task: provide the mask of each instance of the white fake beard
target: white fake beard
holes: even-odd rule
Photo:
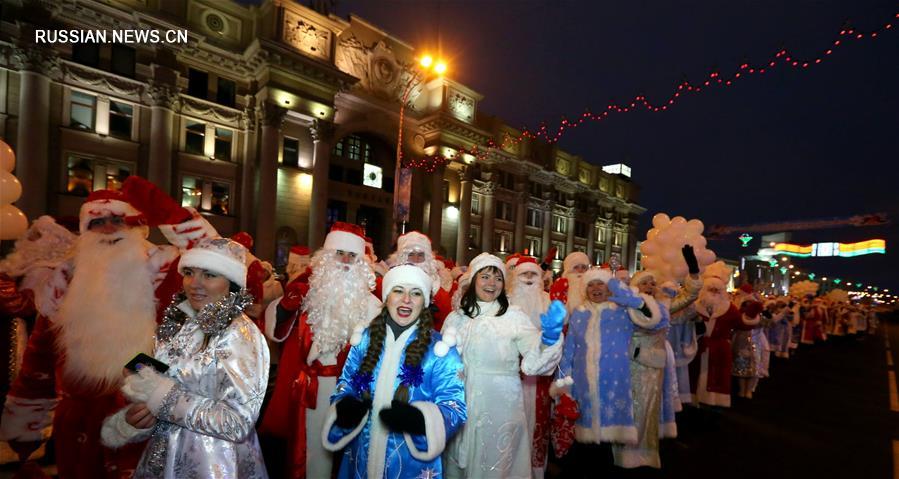
[[[524,281],[517,279],[510,284],[509,299],[510,304],[517,306],[526,313],[537,328],[541,328],[541,323],[540,316],[548,310],[549,304],[549,299],[543,288],[542,278],[536,278],[532,285],[527,285]]]
[[[567,303],[566,305],[569,312],[573,311],[583,304],[586,299],[586,286],[583,281],[583,273],[570,272],[563,275],[568,281]]]
[[[154,290],[148,267],[148,245],[140,228],[131,228],[112,235],[86,232],[80,236],[76,248],[74,273],[54,322],[59,331],[57,347],[64,356],[64,373],[67,378],[101,390],[112,390],[119,387],[124,365],[138,353],[153,354],[156,314]]]
[[[697,312],[710,318],[716,318],[722,315],[728,310],[731,303],[727,293],[714,294],[708,292],[704,288],[700,293],[696,303],[696,308]]]
[[[320,250],[313,255],[311,267],[313,272],[309,280],[310,288],[303,302],[303,311],[307,313],[307,322],[311,327],[315,342],[323,353],[335,353],[341,350],[349,339],[353,329],[358,324],[367,325],[372,318],[368,317],[369,313],[371,291],[375,285],[375,276],[371,268],[362,257],[357,257],[354,262],[348,264],[340,263],[335,252],[330,250]]]

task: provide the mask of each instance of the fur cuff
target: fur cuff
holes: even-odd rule
[[[114,449],[117,449],[129,443],[138,442],[149,436],[155,428],[139,429],[134,427],[127,423],[125,416],[129,405],[103,421],[101,431],[101,441],[104,446]]]
[[[640,296],[651,313],[651,317],[646,317],[640,309],[628,308],[627,310],[632,322],[639,327],[645,329],[651,329],[657,325],[658,325],[662,318],[661,315],[661,311],[657,301],[649,295],[644,294],[640,294]]]
[[[675,422],[668,423],[659,423],[659,439],[672,438],[677,438],[678,433],[677,426]]]
[[[19,398],[8,394],[0,423],[0,440],[25,442],[30,441],[44,441],[50,438],[52,430],[53,415],[58,399],[37,399]]]
[[[150,395],[146,403],[148,409],[155,415],[157,415],[164,401],[176,384],[175,380],[165,376],[160,375],[160,380]]]
[[[330,441],[330,433],[333,428],[337,418],[336,401],[330,405],[322,430],[322,442],[324,449],[332,452],[336,452],[341,450],[349,444],[352,440],[356,438],[368,422],[371,411],[366,412],[359,424],[351,431],[335,442]]]
[[[446,435],[444,419],[439,407],[435,403],[423,401],[416,401],[409,404],[422,412],[425,422],[425,435],[427,446],[426,451],[419,451],[409,433],[403,433],[404,438],[411,454],[417,461],[428,462],[439,458],[446,445]]]

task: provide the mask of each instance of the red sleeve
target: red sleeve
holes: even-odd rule
[[[56,398],[55,370],[57,361],[55,331],[50,321],[45,316],[38,316],[33,331],[30,336],[24,354],[20,371],[12,385],[9,395],[21,398],[33,399],[48,398]]]
[[[28,318],[36,314],[34,302],[34,293],[30,290],[20,290],[17,286],[16,281],[4,273],[0,273],[0,314],[10,317]]]
[[[553,283],[550,289],[550,298],[553,300],[558,300],[563,302],[567,304],[568,280],[565,278],[560,278]]]
[[[452,293],[440,288],[434,296],[433,303],[437,310],[434,314],[434,330],[441,331],[443,323],[445,319],[452,310]]]
[[[376,275],[376,284],[373,293],[379,301],[382,297],[382,287],[383,279],[380,275]]]
[[[262,265],[260,261],[257,260],[252,262],[247,271],[246,284],[247,289],[254,299],[254,303],[259,304],[263,304],[263,284],[268,274],[268,273]]]

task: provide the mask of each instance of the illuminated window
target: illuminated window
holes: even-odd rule
[[[204,123],[188,120],[186,124],[185,145],[185,151],[188,153],[198,155],[204,155],[205,149],[205,138],[206,126]]]
[[[542,228],[543,224],[543,211],[533,208],[528,208],[527,212],[526,221],[526,225],[532,227],[538,228]]]
[[[565,243],[558,242],[554,242],[553,245],[556,249],[556,253],[554,259],[557,260],[561,260],[565,258],[566,254],[565,247]]]
[[[368,162],[371,157],[371,145],[360,137],[356,135],[350,135],[341,139],[335,146],[333,150],[333,154],[340,157],[354,161],[362,160]]]
[[[216,160],[230,161],[231,159],[233,136],[233,132],[228,129],[216,127],[215,130],[215,148],[214,156]]]
[[[594,263],[595,265],[599,265],[603,264],[604,260],[604,251],[594,251]]]
[[[182,176],[182,206],[194,207],[199,211],[205,211],[219,215],[229,215],[231,210],[230,201],[230,184],[214,180],[190,176]]]
[[[109,114],[109,135],[130,140],[132,132],[133,106],[131,104],[115,101],[110,101]]]
[[[541,252],[541,241],[539,238],[531,237],[526,237],[526,246],[528,254],[534,256],[538,256]]]
[[[552,215],[553,225],[553,231],[557,233],[567,233],[567,220],[564,216],[558,215]]]
[[[494,249],[501,253],[505,253],[509,252],[512,248],[512,237],[511,233],[504,231],[496,231],[494,239]]]
[[[595,242],[604,244],[607,240],[607,231],[603,225],[595,225]]]
[[[474,214],[480,215],[481,214],[480,209],[480,194],[474,193],[472,194],[471,205],[471,213]]]
[[[70,118],[70,126],[76,128],[89,131],[93,131],[95,127],[94,123],[96,107],[96,96],[74,90],[71,90]]]
[[[82,157],[73,155],[69,156],[67,164],[68,174],[66,191],[72,195],[86,196],[92,191],[101,189],[120,190],[125,179],[133,172],[133,165],[126,163]]]
[[[512,204],[504,201],[497,201],[495,211],[495,218],[507,221],[512,221],[513,215],[513,208]]]
[[[293,138],[285,137],[283,138],[282,157],[282,165],[286,166],[297,167],[299,166],[299,140]]]
[[[615,231],[613,237],[613,245],[616,246],[621,246],[623,242],[623,233],[619,231]]]

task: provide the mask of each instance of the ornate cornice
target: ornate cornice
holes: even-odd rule
[[[199,116],[227,124],[236,128],[242,128],[242,123],[245,124],[244,112],[234,108],[227,107],[211,102],[186,95],[181,93],[180,98],[181,113]]]
[[[285,120],[288,110],[270,102],[263,102],[257,111],[258,121],[265,126],[273,126],[278,129],[281,129]]]
[[[179,102],[179,96],[173,87],[151,81],[146,88],[146,93],[149,105],[171,109],[176,109]]]
[[[329,141],[332,139],[335,129],[333,124],[324,120],[314,119],[310,128],[310,133],[314,142],[325,141]]]
[[[61,73],[60,60],[56,52],[50,49],[42,48],[17,46],[13,48],[11,59],[14,66],[20,70],[39,73],[54,79],[58,79]]]
[[[439,132],[451,133],[471,141],[477,145],[486,144],[490,137],[484,132],[480,131],[461,121],[446,115],[437,115],[428,118],[423,121],[417,126],[417,130],[424,134]]]

